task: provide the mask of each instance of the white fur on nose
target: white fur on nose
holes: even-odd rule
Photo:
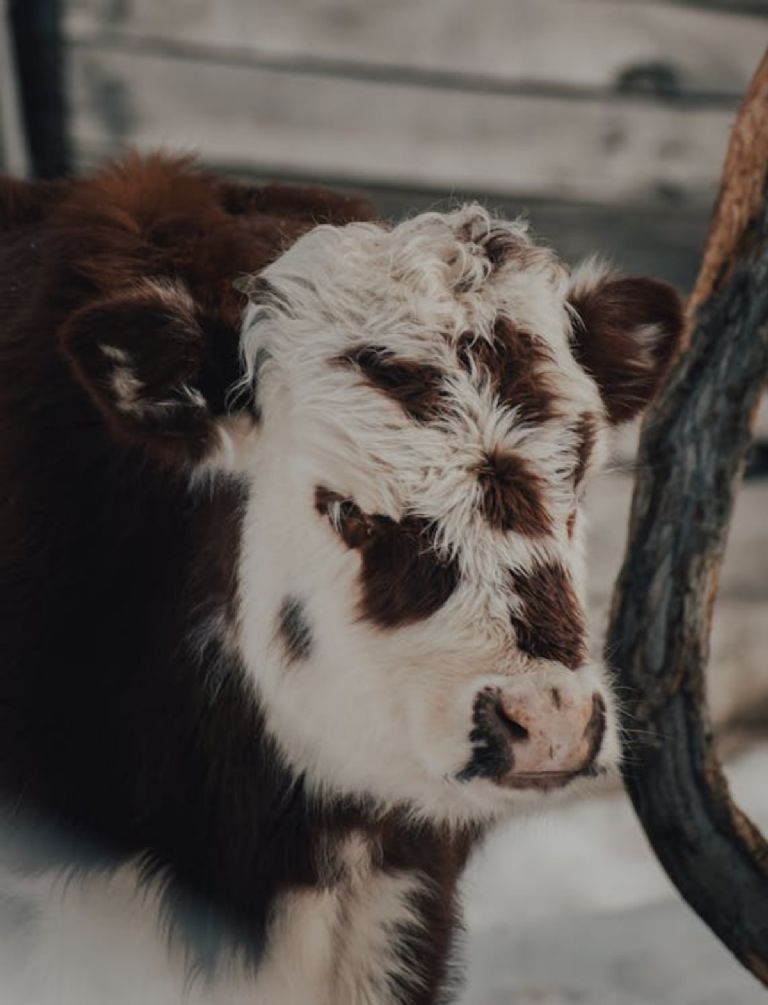
[[[589,767],[599,753],[605,727],[605,703],[595,688],[575,672],[559,667],[524,676],[504,688],[499,695],[501,707],[510,724],[513,748],[513,770],[506,781],[510,784],[526,780],[526,776],[549,775],[572,775]]]

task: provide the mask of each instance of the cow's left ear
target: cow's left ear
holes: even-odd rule
[[[682,301],[672,286],[656,279],[620,277],[593,263],[588,263],[573,273],[568,299],[573,314],[572,323],[574,356],[596,381],[610,421],[615,424],[627,421],[636,416],[651,400],[667,368],[681,337],[684,321]]]
[[[181,284],[148,281],[137,287],[94,302],[80,309],[63,325],[59,341],[75,372],[116,437],[170,464],[187,464],[201,461],[217,446],[216,424],[225,411],[227,391],[237,382],[239,363],[237,331],[220,328],[212,334],[197,312],[191,298]]]

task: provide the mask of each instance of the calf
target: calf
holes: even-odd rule
[[[83,180],[39,186],[6,180],[0,186],[0,783],[5,799],[99,844],[113,861],[139,855],[145,873],[163,885],[170,919],[219,917],[253,967],[254,1001],[272,1005],[425,1005],[450,998],[458,914],[456,883],[473,844],[494,821],[546,802],[615,766],[618,753],[615,701],[604,669],[587,648],[583,596],[581,496],[587,476],[601,464],[608,427],[633,417],[652,396],[680,333],[681,314],[676,294],[656,280],[621,278],[595,263],[570,271],[516,222],[496,220],[476,204],[387,226],[363,202],[315,189],[240,186],[200,173],[178,159],[133,157]]]

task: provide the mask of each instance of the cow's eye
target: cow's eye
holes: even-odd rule
[[[316,507],[318,511],[327,517],[331,525],[349,548],[358,548],[364,545],[373,535],[375,528],[375,519],[363,513],[353,501],[327,489],[320,487],[316,490]]]

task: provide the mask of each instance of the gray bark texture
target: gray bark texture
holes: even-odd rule
[[[768,375],[768,54],[755,74],[735,124],[701,271],[690,301],[688,335],[668,379],[645,422],[641,440],[626,557],[615,588],[607,644],[608,661],[616,668],[625,737],[625,785],[654,851],[681,894],[716,935],[756,977],[768,986],[768,843],[733,801],[715,750],[707,710],[704,675],[708,658],[711,618],[734,500],[750,443],[752,422]]]

